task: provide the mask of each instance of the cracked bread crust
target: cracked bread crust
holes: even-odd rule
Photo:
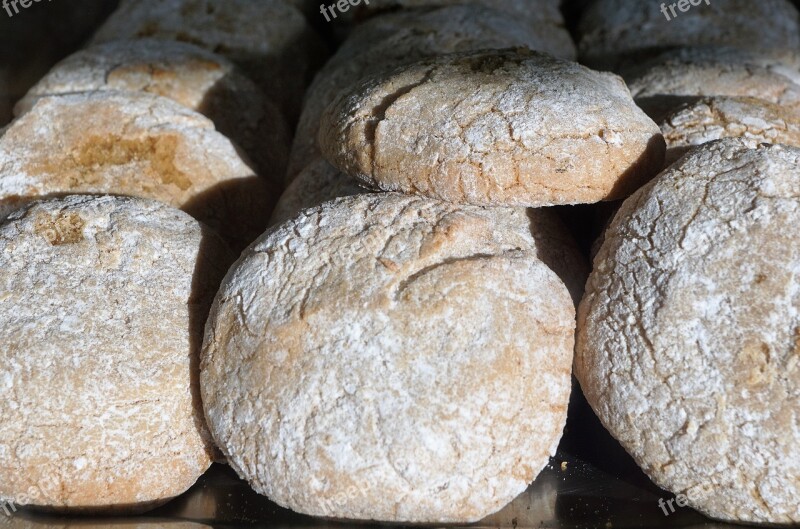
[[[498,510],[526,488],[553,455],[563,429],[569,395],[574,323],[574,307],[564,283],[536,257],[524,210],[484,209],[395,194],[349,196],[320,206],[264,235],[243,254],[224,280],[207,325],[201,369],[201,390],[211,431],[233,467],[256,491],[297,512],[334,518],[414,522],[472,522]]]
[[[230,256],[221,239],[183,212],[154,201],[117,197],[74,196],[37,203],[15,213],[0,226],[0,329],[4,344],[0,354],[0,501],[23,503],[19,495],[28,495],[27,504],[60,510],[91,511],[138,511],[158,505],[186,491],[211,464],[212,447],[204,422],[196,381],[204,319]]]
[[[577,305],[582,296],[588,272],[588,265],[570,232],[558,217],[546,208],[525,210],[520,209],[511,215],[517,215],[519,226],[527,226],[532,237],[530,244],[537,248],[537,256],[554,271],[565,283]],[[302,212],[338,198],[373,192],[358,185],[356,181],[339,171],[324,160],[319,160],[306,168],[287,188],[275,209],[270,222],[273,226],[284,223],[299,216]]]
[[[230,61],[191,44],[153,39],[110,42],[79,51],[58,64],[28,92],[15,108],[16,116],[27,113],[40,97],[99,91],[144,92],[168,98],[211,119],[219,131],[242,147],[257,165],[260,174],[274,182],[277,188],[281,187],[288,157],[290,133],[280,110],[265,98],[256,85],[242,74]]]
[[[268,97],[282,108],[291,122],[298,115],[305,86],[324,55],[324,44],[308,23],[305,17],[292,3],[281,0],[142,0],[123,2],[92,38],[94,43],[150,37],[191,43],[223,56],[235,63],[262,88]]]
[[[596,0],[583,12],[577,30],[580,35],[578,45],[581,62],[598,69],[615,69],[670,49],[700,46],[719,47],[728,46],[741,48],[745,51],[755,49],[797,50],[800,46],[800,23],[797,10],[788,0],[720,0],[698,6],[669,23],[661,11],[659,3],[645,2],[638,0]]]
[[[323,116],[319,137],[322,153],[334,166],[372,187],[388,191],[399,191],[458,203],[532,207],[595,202],[626,197],[663,167],[664,143],[657,126],[634,103],[622,79],[612,74],[595,72],[581,66],[527,50],[516,49],[450,55],[418,62],[362,81],[332,103]]]
[[[751,98],[712,97],[701,99],[694,103],[683,106],[668,116],[660,125],[661,130],[667,144],[667,164],[672,163],[694,146],[725,138],[739,138],[748,147],[755,148],[761,143],[783,144],[800,147],[800,113],[762,100]]]
[[[719,49],[693,48],[657,57],[623,73],[632,95],[638,104],[654,119],[659,121],[680,105],[707,96],[752,97],[792,109],[800,109],[800,60],[797,53],[767,53],[749,52],[728,48]]]
[[[217,131],[207,118],[168,99],[144,93],[96,92],[43,98],[30,111],[14,122],[0,139],[0,218],[25,202],[45,196],[86,193],[126,195],[155,199],[182,209],[217,230],[236,247],[244,247],[263,232],[276,197],[265,179],[257,176],[231,142]]]
[[[800,396],[800,246],[794,229],[800,222],[800,149],[766,144],[752,150],[738,140],[726,139],[699,147],[625,202],[607,232],[579,310],[575,371],[587,398],[602,422],[660,487],[688,496],[691,506],[714,518],[742,522],[788,524],[800,522],[800,432],[797,421]]]
[[[321,117],[326,107],[343,91],[359,79],[425,58],[449,53],[513,47],[525,47],[550,53],[561,58],[571,59],[575,58],[575,48],[569,35],[563,28],[552,25],[542,25],[536,28],[528,27],[519,20],[509,18],[508,14],[496,8],[470,4],[466,5],[453,5],[427,10],[417,9],[386,14],[372,19],[357,27],[318,74],[308,90],[292,149],[287,179],[291,180],[312,160],[320,156],[317,139]]]

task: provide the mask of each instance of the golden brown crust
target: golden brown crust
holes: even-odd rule
[[[560,204],[588,203],[625,197],[662,168],[664,144],[657,126],[634,104],[622,79],[612,74],[594,72],[579,65],[534,52],[519,49],[457,54],[426,60],[364,80],[340,96],[324,114],[319,139],[323,154],[335,167],[373,187],[389,191],[400,191],[458,203],[535,207]]]
[[[100,91],[144,92],[168,98],[211,119],[219,131],[243,148],[256,165],[260,175],[272,181],[277,189],[281,188],[286,166],[290,137],[285,120],[277,107],[266,99],[256,85],[242,74],[232,63],[221,57],[191,44],[154,39],[139,39],[132,41],[116,41],[84,49],[59,63],[14,106],[17,117],[28,111],[41,97]]]
[[[167,99],[147,94],[102,92],[42,98],[29,112],[13,123],[0,140],[0,216],[6,215],[23,200],[52,195],[82,193],[102,193],[152,198],[183,209],[222,233],[232,244],[241,248],[256,238],[263,230],[276,197],[265,180],[258,176],[230,141],[215,130],[210,120]]]

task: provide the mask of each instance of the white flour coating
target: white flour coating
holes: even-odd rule
[[[123,2],[93,37],[93,43],[151,37],[192,43],[225,57],[235,63],[264,90],[268,97],[280,105],[290,118],[298,116],[304,89],[323,54],[324,46],[319,36],[312,30],[303,14],[290,2],[283,0],[138,0]]]
[[[696,46],[707,46],[711,47],[734,46],[746,51],[755,49],[769,50],[773,49],[796,50],[800,47],[800,23],[797,10],[789,0],[713,0],[709,3],[703,2],[686,13],[678,12],[679,16],[669,21],[661,11],[661,2],[634,0],[596,0],[582,14],[578,26],[580,58],[583,63],[596,68],[613,69],[626,63],[635,63],[639,56],[669,49]],[[673,2],[665,2],[668,7]]]
[[[636,102],[654,119],[659,120],[682,103],[693,101],[704,96],[752,97],[796,110],[800,108],[800,60],[797,53],[766,53],[748,52],[734,49],[692,48],[662,55],[628,70],[623,75]]]
[[[662,168],[664,144],[657,126],[635,105],[623,81],[615,75],[593,71],[579,65],[527,50],[518,49],[456,54],[425,60],[362,81],[339,96],[323,115],[319,138],[322,153],[335,167],[373,187],[389,191],[400,191],[458,203],[534,207],[562,204],[588,203],[625,197]]]
[[[575,370],[585,394],[603,423],[660,487],[688,496],[691,506],[715,518],[742,522],[791,524],[800,522],[800,421],[800,246],[796,235],[800,217],[800,148],[767,145],[751,150],[737,140],[727,139],[698,148],[626,201],[607,232],[579,311]]]
[[[800,112],[755,98],[715,97],[708,97],[680,107],[665,118],[660,124],[661,130],[667,144],[667,164],[673,162],[692,147],[723,138],[740,138],[748,147],[755,148],[761,143],[783,144],[800,147]]]
[[[42,202],[14,213],[0,228],[0,333],[3,337],[0,364],[0,499],[20,503],[20,495],[27,494],[34,505],[66,509],[112,509],[137,510],[159,504],[186,491],[211,464],[211,448],[203,420],[195,378],[204,319],[229,255],[219,239],[186,214],[157,202],[130,198],[77,196]]]
[[[536,256],[524,211],[456,206],[421,198],[387,194],[346,197],[308,211],[257,240],[228,274],[212,309],[204,341],[201,381],[204,406],[212,433],[233,467],[259,492],[281,505],[302,513],[337,518],[415,522],[461,522],[477,520],[501,508],[526,488],[553,455],[563,429],[569,395],[574,323],[573,304],[563,283]]]
[[[171,99],[184,106],[201,113],[213,121],[218,130],[243,148],[256,164],[260,174],[276,182],[282,181],[286,166],[290,133],[280,110],[265,98],[257,86],[240,72],[230,61],[192,44],[146,38],[129,41],[114,41],[84,49],[68,57],[52,68],[48,74],[37,83],[15,107],[16,116],[28,112],[40,97],[100,91],[145,92]]]
[[[287,177],[290,181],[312,160],[319,156],[317,141],[320,120],[325,108],[345,89],[359,79],[425,58],[450,53],[514,47],[525,47],[549,53],[565,59],[574,59],[576,54],[573,42],[564,28],[553,24],[544,24],[530,27],[518,19],[512,18],[496,4],[492,6],[470,4],[466,5],[451,5],[429,10],[412,10],[386,14],[373,18],[358,26],[316,76],[307,93],[294,142]]]
[[[81,193],[116,194],[155,199],[182,209],[219,231],[236,246],[245,246],[263,232],[276,197],[265,180],[256,174],[229,139],[214,130],[213,124],[205,117],[165,98],[144,93],[94,92],[41,98],[30,111],[14,122],[0,139],[0,219],[24,202],[45,196]]]

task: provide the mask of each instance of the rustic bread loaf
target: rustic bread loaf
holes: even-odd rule
[[[99,91],[145,92],[169,98],[208,117],[220,132],[242,147],[257,166],[259,173],[281,187],[288,157],[290,133],[280,110],[264,96],[254,83],[239,72],[230,61],[191,44],[154,39],[140,39],[131,41],[116,41],[91,47],[78,52],[59,63],[42,79],[37,83],[15,107],[15,112],[18,116],[29,110],[40,97]]]
[[[800,148],[772,145],[752,149],[738,140],[726,139],[699,147],[625,202],[606,234],[579,311],[575,372],[587,398],[600,419],[659,487],[687,496],[691,506],[714,518],[749,523],[797,524],[800,520],[800,431],[797,427],[797,411],[800,407],[800,247],[795,228],[800,222]]]
[[[326,203],[264,235],[246,251],[223,282],[207,326],[201,370],[201,390],[210,429],[233,468],[257,490],[279,504],[302,513],[336,518],[435,523],[475,521],[497,510],[522,492],[553,455],[563,428],[569,396],[574,323],[573,303],[563,282],[538,258],[524,210],[484,209],[395,194],[365,194]]]
[[[382,15],[399,10],[443,7],[460,5],[488,7],[501,10],[510,16],[524,22],[528,27],[536,28],[548,24],[564,25],[559,0],[505,0],[501,1],[491,0],[370,0],[363,1],[354,9],[349,9],[345,12],[338,15],[336,22],[340,24],[351,25],[377,15]]]
[[[511,17],[497,5],[490,7],[472,4],[446,6],[428,10],[410,9],[373,18],[356,28],[319,73],[307,92],[292,149],[287,179],[291,179],[320,156],[317,141],[320,118],[325,108],[344,90],[361,78],[421,59],[449,53],[513,47],[525,47],[550,53],[561,58],[571,59],[575,57],[575,48],[568,33],[561,26],[545,25],[534,28],[527,27],[522,21]]]
[[[13,123],[0,139],[0,218],[22,203],[39,197],[64,194],[89,193],[125,195],[156,199],[182,209],[219,231],[239,249],[252,241],[264,230],[276,197],[266,180],[258,176],[229,140],[216,131],[208,119],[168,99],[144,93],[97,92],[43,98],[27,113]]]
[[[324,47],[320,38],[311,28],[302,13],[290,3],[283,0],[141,0],[123,2],[115,13],[107,20],[94,37],[94,43],[148,37],[175,40],[192,43],[224,56],[235,63],[262,88],[271,100],[277,102],[286,113],[288,119],[293,122],[299,113],[303,92],[313,73],[324,57]]]
[[[800,109],[800,62],[797,52],[788,53],[766,54],[730,49],[691,48],[660,56],[623,72],[630,90],[637,103],[654,119],[658,121],[682,104],[695,101],[704,96],[754,97],[788,108]]]
[[[675,19],[669,11],[666,16],[661,9],[668,9],[674,2],[649,2],[638,0],[596,0],[584,11],[578,24],[579,52],[582,62],[597,69],[615,69],[625,65],[635,63],[656,53],[676,48],[696,46],[731,46],[745,50],[762,49],[797,50],[800,46],[800,20],[796,9],[788,0],[716,0],[691,7],[688,13],[679,13]]]
[[[3,340],[0,381],[0,502],[79,511],[138,511],[161,504],[187,490],[211,464],[212,448],[204,423],[196,377],[203,326],[209,305],[231,256],[219,238],[183,212],[154,201],[121,197],[74,196],[37,203],[14,213],[0,227],[0,330]]]
[[[707,97],[678,108],[659,124],[667,145],[667,164],[672,163],[694,146],[725,138],[740,138],[749,148],[755,148],[761,143],[783,144],[800,147],[800,112],[755,98]]]
[[[319,139],[323,154],[333,165],[370,186],[389,191],[400,191],[454,202],[498,206],[540,206],[594,202],[625,197],[661,169],[665,147],[657,126],[635,105],[623,81],[613,74],[594,72],[582,66],[528,50],[517,49],[456,54],[425,60],[362,81],[336,99],[323,116]]]

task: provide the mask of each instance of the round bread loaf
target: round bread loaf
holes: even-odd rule
[[[520,20],[530,27],[536,27],[546,24],[552,24],[563,25],[564,21],[560,9],[560,0],[505,0],[501,1],[493,0],[369,0],[359,1],[355,9],[349,9],[340,15],[339,23],[351,23],[363,20],[377,14],[383,14],[400,9],[429,8],[460,5],[479,6],[500,9],[515,19]]]
[[[264,90],[267,96],[282,107],[290,121],[294,121],[299,113],[304,88],[324,57],[324,46],[320,38],[311,28],[302,13],[289,2],[282,0],[140,0],[124,2],[98,31],[94,38],[94,43],[148,37],[190,42],[226,57],[235,63]]]
[[[726,139],[697,148],[625,202],[606,234],[580,308],[575,369],[586,397],[601,420],[658,486],[687,497],[691,506],[712,517],[739,522],[787,524],[800,523],[800,431],[797,420],[800,396],[800,246],[794,227],[800,225],[800,149],[766,144],[752,150],[738,140]]]
[[[270,224],[274,225],[282,223],[294,217],[301,211],[316,206],[333,199],[348,196],[369,192],[368,190],[358,185],[357,181],[344,174],[322,158],[318,158],[315,162],[309,163],[285,189],[272,213]]]
[[[212,449],[204,422],[197,384],[198,354],[208,308],[230,257],[221,240],[183,212],[154,201],[121,197],[72,196],[33,204],[12,214],[0,227],[0,332],[4,338],[0,375],[0,501],[53,509],[98,511],[109,510],[138,511],[158,505],[186,491],[211,464]]]
[[[704,96],[754,97],[788,108],[800,108],[800,63],[797,53],[764,54],[744,52],[729,48],[722,49],[694,48],[662,55],[624,73],[628,86],[638,105],[644,109],[650,116],[659,121],[682,104],[695,101]]]
[[[0,218],[26,201],[49,195],[88,193],[125,195],[156,199],[182,209],[216,229],[237,247],[245,246],[263,232],[276,197],[265,179],[257,176],[230,141],[214,129],[213,123],[206,118],[168,99],[144,93],[97,92],[41,98],[30,111],[14,122],[0,139]]]
[[[361,81],[334,101],[323,116],[319,139],[323,154],[336,167],[372,187],[389,191],[400,191],[455,202],[481,205],[538,206],[595,202],[625,197],[661,169],[665,147],[657,126],[634,103],[623,81],[613,74],[594,72],[582,66],[528,50],[516,49],[457,54],[426,60]]]
[[[191,44],[153,39],[139,39],[106,43],[82,50],[62,61],[31,89],[14,109],[17,116],[27,112],[40,97],[98,91],[146,92],[169,98],[208,117],[220,132],[242,147],[257,166],[260,174],[275,183],[276,188],[280,188],[285,174],[290,138],[289,130],[279,109],[266,99],[254,83],[240,73],[232,63],[223,58]]]
[[[569,395],[574,322],[573,304],[563,282],[539,259],[525,210],[484,209],[395,194],[366,194],[337,200],[309,211],[265,235],[249,248],[224,280],[207,325],[201,368],[202,397],[212,433],[234,469],[257,490],[281,505],[302,513],[335,518],[435,523],[475,521],[501,508],[526,488],[553,455],[563,429]]]
[[[584,11],[578,24],[579,52],[582,62],[597,69],[613,69],[636,62],[660,51],[690,46],[732,46],[746,50],[761,49],[797,50],[800,46],[800,22],[797,10],[788,0],[727,0],[701,1],[687,12],[676,11],[675,18],[669,10],[675,3],[646,2],[639,0],[596,0]]]
[[[740,138],[747,147],[755,148],[761,143],[785,144],[800,147],[800,112],[773,104],[763,100],[752,98],[710,97],[680,107],[659,124],[667,144],[667,164],[672,163],[692,147],[723,138]]]
[[[497,6],[491,7],[469,4],[448,6],[427,10],[415,9],[386,14],[369,20],[355,29],[331,59],[318,74],[307,93],[292,149],[287,179],[291,180],[310,163],[320,156],[317,140],[321,116],[327,106],[343,91],[359,79],[425,58],[451,53],[512,47],[525,47],[546,52],[562,58],[571,59],[575,57],[575,48],[569,35],[562,27],[546,24],[533,28],[511,17]]]

